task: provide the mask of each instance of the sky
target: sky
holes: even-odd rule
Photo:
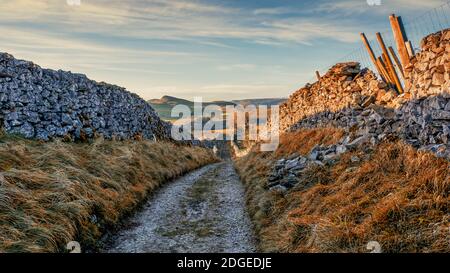
[[[196,95],[208,100],[223,100],[257,98],[286,97],[313,78],[315,69],[326,67],[361,45],[359,33],[364,32],[371,36],[376,32],[389,30],[389,14],[395,13],[406,18],[413,18],[449,0],[381,0],[380,5],[368,5],[378,0],[220,0],[78,0],[54,0],[0,0],[0,52],[7,52],[20,59],[30,60],[45,68],[60,69],[85,74],[92,79],[122,86],[146,99],[158,98],[164,95],[170,95],[192,100]]]

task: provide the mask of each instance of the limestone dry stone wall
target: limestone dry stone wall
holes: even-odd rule
[[[441,94],[446,92],[448,93],[450,89],[450,29],[447,29],[440,32],[425,37],[421,42],[421,51],[414,56],[411,60],[411,65],[406,68],[406,81],[409,83],[406,92],[410,93],[414,99],[418,99],[429,96]]]
[[[450,83],[449,79],[450,69],[450,29],[424,37],[421,44],[422,50],[411,61],[411,65],[407,67],[405,83],[408,87],[405,93],[399,96],[385,84],[378,80],[372,72],[367,70],[359,70],[358,63],[344,63],[335,65],[321,80],[312,85],[308,85],[293,94],[285,104],[281,106],[280,127],[283,131],[296,129],[329,126],[341,127],[352,133],[352,138],[358,139],[362,142],[367,141],[374,143],[390,138],[401,138],[418,148],[431,150],[441,156],[450,158]]]
[[[62,71],[56,71],[42,68],[29,61],[19,60],[6,53],[0,53],[0,125],[6,132],[19,134],[29,138],[48,140],[55,137],[64,137],[72,140],[90,138],[97,134],[106,138],[127,139],[141,137],[150,139],[157,138],[161,139],[169,138],[170,130],[170,125],[159,118],[151,106],[137,95],[129,92],[122,87],[98,82],[88,79],[85,75]]]
[[[375,74],[371,71],[367,69],[361,70],[359,63],[353,62],[348,63],[340,63],[333,66],[320,80],[313,84],[309,84],[292,94],[286,102],[280,106],[280,130],[285,131],[301,120],[324,112],[337,112],[345,108],[352,107],[358,108],[367,106],[374,102],[383,105],[389,104],[395,96],[395,91],[384,83],[378,80]]]

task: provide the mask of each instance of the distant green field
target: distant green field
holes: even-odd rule
[[[177,105],[186,105],[191,109],[191,113],[195,112],[194,111],[194,102],[187,100],[174,97],[170,96],[164,96],[160,99],[153,99],[148,101],[162,119],[168,121],[172,121],[178,119],[178,117],[171,117],[171,112],[173,107]],[[250,99],[227,101],[222,101],[204,102],[203,107],[210,105],[217,105],[223,107],[230,105],[236,105],[241,104],[245,106],[250,104],[259,105],[276,105],[281,103],[287,99],[281,98],[269,98],[267,99]]]

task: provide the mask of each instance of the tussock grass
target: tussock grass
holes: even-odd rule
[[[248,207],[259,236],[261,250],[268,252],[368,252],[366,246],[369,241],[377,241],[381,244],[383,252],[450,252],[450,215],[448,210],[450,206],[450,163],[427,152],[420,152],[401,142],[381,143],[369,154],[358,151],[346,152],[335,165],[308,169],[300,178],[301,183],[285,195],[271,192],[264,188],[269,167],[276,159],[275,154],[252,153],[236,162],[237,169],[246,186]],[[361,159],[358,163],[351,160],[352,156],[357,156]],[[309,187],[301,187],[305,183],[309,183]],[[306,141],[298,138],[299,142]]]
[[[154,190],[163,183],[184,173],[217,160],[211,152],[203,148],[182,146],[167,142],[133,141],[109,141],[98,139],[91,143],[66,143],[59,141],[44,143],[22,139],[23,138],[1,134],[0,139],[0,252],[54,252],[63,250],[67,242],[74,240],[80,241],[83,247],[95,247],[96,242],[104,230],[118,222],[120,218],[128,214]]]
[[[316,145],[323,145],[327,146],[330,145],[335,144],[344,136],[344,131],[341,129],[329,127],[330,128],[312,129],[304,129],[294,132],[289,132],[284,134],[280,136],[280,144],[276,152],[277,157],[287,156],[294,153],[298,153],[304,155],[310,152],[311,149]]]

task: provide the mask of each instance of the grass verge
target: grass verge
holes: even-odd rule
[[[98,239],[107,228],[112,226],[129,213],[153,191],[163,183],[194,169],[217,160],[211,152],[203,148],[182,146],[167,142],[133,141],[109,141],[98,139],[91,143],[67,143],[59,141],[44,143],[2,134],[0,138],[0,252],[54,252],[63,251],[68,241],[78,240],[83,247],[94,248]]]
[[[401,142],[382,143],[368,152],[356,150],[343,154],[337,163],[323,167],[306,170],[299,178],[300,184],[284,194],[269,191],[265,187],[272,164],[282,155],[287,156],[291,153],[299,153],[299,148],[285,149],[294,141],[301,143],[311,143],[310,136],[315,135],[317,140],[324,139],[331,132],[327,129],[302,130],[284,137],[281,141],[290,141],[279,145],[283,152],[267,153],[253,152],[235,162],[238,171],[246,187],[247,203],[250,214],[254,222],[260,242],[260,250],[266,252],[368,252],[366,246],[369,241],[380,242],[383,252],[450,252],[450,211],[450,163],[427,152],[420,152]],[[300,153],[307,154],[307,148],[303,147]],[[303,181],[310,186],[302,187]],[[327,137],[331,140],[336,138],[332,136]]]

